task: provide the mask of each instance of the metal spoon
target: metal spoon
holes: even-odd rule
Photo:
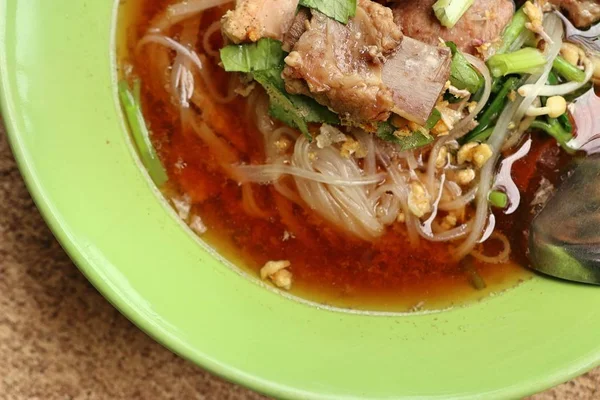
[[[557,10],[556,13],[564,23],[566,32],[565,33],[567,40],[577,43],[592,51],[600,52],[600,24],[596,24],[587,30],[580,30],[574,26],[568,18]]]
[[[588,157],[582,159],[570,177],[559,187],[554,196],[532,222],[529,241],[530,259],[534,269],[559,278],[586,283],[600,284],[600,112],[600,99],[591,88],[589,92],[577,99],[571,107],[572,115],[578,127],[578,135],[567,144],[570,148],[587,152]]]
[[[530,257],[533,268],[546,274],[563,279],[600,285],[600,156],[592,156],[582,160],[574,172],[558,189],[554,196],[532,222],[529,241]]]

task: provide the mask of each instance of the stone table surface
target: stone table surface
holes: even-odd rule
[[[139,330],[107,302],[87,281],[70,260],[50,232],[28,194],[13,158],[0,119],[0,399],[128,399],[265,399],[260,395],[222,380],[170,353]],[[600,399],[600,368],[577,379],[531,398],[537,400],[562,399]]]

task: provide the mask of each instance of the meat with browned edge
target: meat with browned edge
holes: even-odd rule
[[[550,2],[560,8],[567,13],[569,18],[573,23],[576,26],[580,28],[585,28],[599,21],[600,19],[600,0],[550,0]]]
[[[266,37],[282,41],[286,32],[288,31],[294,19],[298,5],[299,0],[237,0],[235,9],[227,12],[222,18],[222,30],[226,37],[230,39],[233,43],[238,43],[250,41],[254,42],[262,38]]]
[[[309,95],[339,114],[344,123],[370,128],[378,121],[386,121],[393,111],[414,122],[424,125],[444,88],[449,75],[451,55],[448,49],[430,45],[408,38],[403,38],[400,27],[395,23],[390,9],[370,0],[360,0],[356,15],[347,25],[341,24],[316,11],[312,11],[312,17],[301,37],[297,39],[286,61],[284,76],[287,92]]]
[[[484,43],[495,41],[501,34],[505,27],[510,21],[514,13],[514,5],[512,0],[477,0],[452,29],[445,28],[440,24],[433,11],[432,7],[436,0],[398,0],[390,4],[393,10],[396,21],[400,24],[405,35],[433,45],[439,43],[440,38],[447,41],[453,41],[461,50],[472,54],[476,54],[476,47]]]
[[[395,23],[390,9],[369,0],[359,0],[356,16],[344,25],[316,11],[312,11],[312,17],[305,31],[293,47],[293,51],[288,55],[284,72],[287,92],[309,95],[338,113],[344,121],[360,124],[367,124],[388,119],[394,105],[392,91],[382,82],[382,63],[398,46],[402,38],[401,30]]]
[[[307,8],[302,7],[298,11],[288,31],[285,33],[283,43],[283,50],[289,53],[293,48],[297,42],[307,29],[307,25],[311,17],[311,11]]]
[[[411,121],[424,126],[447,82],[452,58],[450,50],[446,47],[434,46],[425,44],[409,37],[405,37],[396,52],[385,63],[383,69],[383,83],[392,90],[393,94],[394,107],[392,111]]]

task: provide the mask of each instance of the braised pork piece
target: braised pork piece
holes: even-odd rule
[[[515,9],[513,0],[476,0],[469,9],[452,29],[444,28],[435,16],[432,6],[438,0],[399,0],[389,3],[393,10],[395,19],[402,28],[404,34],[420,41],[434,45],[438,44],[440,39],[454,42],[461,51],[477,54],[477,47],[485,43],[495,42],[513,16]]]
[[[567,13],[573,24],[579,28],[585,28],[599,21],[600,19],[600,0],[548,0],[554,5],[558,7],[562,10]]]

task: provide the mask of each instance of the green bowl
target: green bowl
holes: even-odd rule
[[[221,376],[275,397],[304,399],[405,398],[422,399],[513,398],[540,391],[585,372],[600,362],[600,289],[537,277],[506,293],[460,309],[424,315],[396,316],[370,316],[329,311],[286,299],[224,265],[221,259],[186,230],[161,198],[140,165],[128,137],[117,101],[114,46],[116,1],[80,0],[0,0],[0,73],[2,110],[13,150],[34,199],[62,245],[93,284],[134,323],[168,348]]]

